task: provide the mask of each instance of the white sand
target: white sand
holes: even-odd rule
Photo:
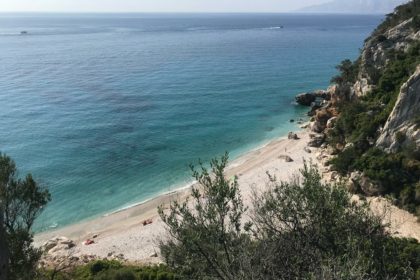
[[[127,260],[143,260],[158,249],[155,243],[157,237],[165,233],[164,225],[157,213],[157,207],[163,203],[168,206],[172,200],[184,201],[189,194],[190,189],[172,194],[161,196],[149,202],[102,218],[68,227],[52,232],[37,235],[35,239],[38,245],[55,236],[65,236],[71,238],[78,244],[75,250],[75,255],[90,254],[105,257],[110,253],[118,254],[122,253]],[[278,180],[287,181],[303,167],[303,159],[316,161],[313,147],[313,153],[309,154],[303,150],[309,141],[309,132],[304,132],[299,134],[300,139],[296,140],[279,139],[272,142],[265,147],[251,152],[235,160],[230,163],[231,169],[227,171],[227,178],[238,174],[240,189],[246,206],[251,206],[250,195],[254,189],[263,190],[268,182],[267,171],[276,176]],[[393,206],[393,216],[394,224],[398,225],[401,229],[392,229],[399,232],[398,236],[414,237],[420,240],[420,224],[415,222],[416,218]],[[93,235],[92,234],[99,234],[93,245],[84,246],[80,243]],[[284,162],[277,158],[281,155],[287,155],[292,158],[293,162]],[[144,226],[140,223],[147,219],[153,219],[153,224]]]

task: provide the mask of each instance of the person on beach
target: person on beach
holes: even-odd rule
[[[285,148],[285,152],[287,152],[287,148]]]

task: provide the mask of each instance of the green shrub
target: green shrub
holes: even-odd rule
[[[353,165],[357,158],[361,157],[361,153],[360,151],[356,149],[357,148],[353,146],[347,148],[342,152],[339,154],[340,155],[329,162],[334,165],[335,170],[337,170],[340,174],[344,175],[349,171],[351,171],[351,166]]]
[[[95,280],[136,280],[136,277],[134,273],[131,269],[127,267],[122,267],[124,268],[117,268],[119,269],[114,268],[109,270],[104,271],[98,274],[94,279]]]
[[[387,37],[384,35],[379,35],[377,38],[379,42],[383,42],[387,40]]]
[[[397,131],[395,134],[395,140],[399,143],[401,144],[402,143],[406,140],[406,135],[405,133],[401,131]]]

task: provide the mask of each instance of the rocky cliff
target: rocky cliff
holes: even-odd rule
[[[411,141],[416,141],[418,146],[420,143],[420,131],[416,124],[412,123],[415,116],[420,114],[420,66],[417,70],[402,87],[396,103],[384,127],[380,131],[380,135],[376,142],[376,146],[381,148],[390,153],[397,153],[401,151],[402,145],[407,144]],[[396,139],[396,132],[401,132],[404,136],[405,140],[399,142]]]

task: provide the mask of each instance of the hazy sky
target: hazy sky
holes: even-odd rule
[[[52,12],[56,11],[69,12],[288,12],[306,6],[329,2],[332,0],[0,0],[0,12],[11,11],[41,11]]]

